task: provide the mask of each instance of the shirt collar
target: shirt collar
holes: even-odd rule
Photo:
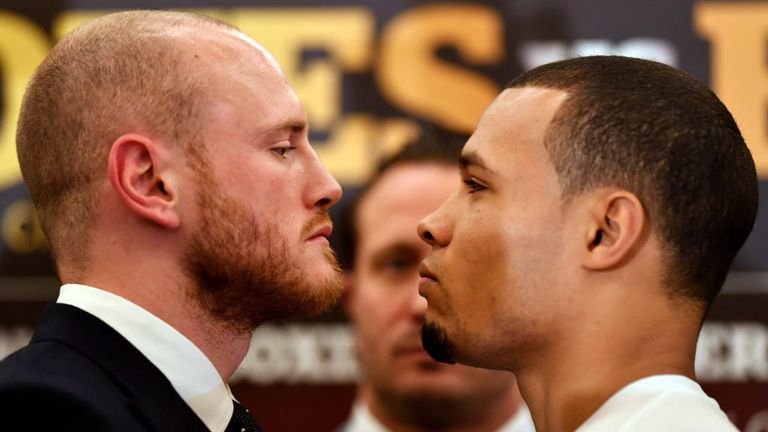
[[[596,429],[603,430],[614,430],[627,421],[633,413],[640,412],[648,402],[650,397],[671,391],[705,395],[699,384],[687,377],[681,375],[663,374],[645,377],[630,383],[619,390],[606,401],[579,427],[577,431]],[[608,428],[602,429],[602,425],[596,428],[595,424],[605,424],[605,422],[619,422]]]
[[[198,347],[174,328],[159,318],[132,302],[113,293],[89,286],[76,284],[65,284],[61,288],[57,303],[67,304],[81,309],[100,319],[124,337],[166,376],[173,387],[211,431],[224,431],[233,413],[232,396],[230,389],[223,381],[212,363]]]
[[[351,416],[347,427],[342,430],[345,432],[390,432],[387,428],[376,419],[364,403],[357,401],[353,406]],[[509,421],[499,428],[497,432],[534,432],[535,430],[532,418],[529,410],[525,403],[521,405]]]
[[[351,416],[347,428],[344,429],[344,432],[389,432],[372,414],[365,404],[361,402],[356,402],[353,406]]]

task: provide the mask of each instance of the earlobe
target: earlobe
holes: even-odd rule
[[[615,190],[609,193],[605,194],[595,201],[590,213],[588,236],[584,250],[582,263],[584,267],[593,270],[608,270],[622,265],[631,259],[643,244],[643,232],[648,229],[644,207],[636,195],[624,190]]]
[[[180,222],[176,206],[176,195],[171,181],[160,172],[160,159],[159,150],[154,142],[145,136],[134,134],[127,134],[118,138],[111,147],[108,159],[108,174],[113,189],[122,202],[137,216],[169,229],[179,228]]]

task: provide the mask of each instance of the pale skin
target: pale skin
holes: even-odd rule
[[[415,289],[418,279],[418,265],[429,251],[429,246],[420,241],[414,228],[423,217],[435,208],[454,191],[459,172],[456,165],[433,162],[403,162],[389,168],[359,202],[355,223],[357,238],[354,271],[347,276],[347,290],[344,305],[356,328],[356,349],[364,375],[358,386],[358,397],[378,420],[392,431],[417,432],[429,430],[412,420],[423,416],[422,407],[407,398],[439,399],[448,397],[456,401],[454,412],[441,412],[442,418],[454,420],[441,430],[445,432],[472,432],[495,431],[510,419],[523,403],[512,374],[458,365],[440,364],[431,359],[422,348],[419,335],[427,305]],[[397,402],[391,402],[381,396],[382,390],[397,395]]]
[[[341,197],[341,188],[325,169],[307,140],[308,126],[303,108],[274,61],[264,50],[246,36],[229,29],[180,27],[168,36],[176,39],[188,55],[195,58],[198,77],[211,97],[202,132],[213,180],[259,217],[282,217],[282,232],[306,266],[307,277],[326,278],[335,273],[323,254],[328,242],[318,236],[309,237],[301,233],[302,226],[320,211],[326,209]],[[87,284],[115,293],[139,305],[172,326],[189,339],[209,358],[226,383],[247,352],[251,335],[249,330],[235,330],[210,316],[191,296],[194,282],[185,274],[182,257],[191,234],[195,231],[198,210],[195,199],[198,187],[204,187],[190,167],[182,145],[163,138],[161,134],[138,125],[133,130],[117,138],[111,147],[103,180],[99,186],[98,216],[89,245],[88,266],[84,273],[76,273],[65,266],[60,267],[61,281]]]
[[[563,203],[557,176],[544,146],[544,131],[568,94],[557,90],[538,88],[506,89],[482,116],[478,128],[463,150],[465,161],[461,174],[466,188],[455,193],[438,210],[424,219],[418,228],[422,238],[432,246],[432,253],[422,262],[420,292],[428,301],[426,320],[442,327],[456,347],[455,359],[464,364],[514,371],[538,431],[573,431],[587,419],[612,395],[636,379],[659,374],[679,374],[693,378],[695,346],[704,311],[700,305],[670,295],[662,279],[665,260],[660,243],[643,203],[635,194],[617,187],[592,188]]]

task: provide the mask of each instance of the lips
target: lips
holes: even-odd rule
[[[304,226],[301,233],[301,238],[307,239],[305,241],[316,240],[322,240],[327,243],[327,239],[331,234],[333,230],[332,226],[333,226],[331,219],[327,211],[323,210],[310,218]]]
[[[422,261],[419,267],[419,273],[420,277],[419,286],[419,293],[422,297],[426,297],[427,292],[432,285],[436,284],[438,279],[430,269],[426,262],[427,261]]]
[[[322,237],[327,239],[331,234],[333,230],[332,225],[328,224],[323,225],[316,229],[309,235],[308,240],[313,240],[318,239]]]
[[[395,351],[395,358],[405,361],[423,363],[436,363],[420,345],[408,348],[402,348]]]
[[[434,361],[425,350],[424,350],[420,341],[420,336],[413,334],[412,337],[409,337],[402,340],[393,347],[393,354],[395,358],[410,361],[425,362],[434,363]]]

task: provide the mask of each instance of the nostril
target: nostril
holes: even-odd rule
[[[316,206],[321,207],[326,207],[330,205],[331,204],[331,200],[328,198],[323,198],[318,201],[317,200]]]
[[[425,240],[430,240],[430,241],[434,240],[434,238],[430,231],[424,230],[422,236],[423,236]]]

